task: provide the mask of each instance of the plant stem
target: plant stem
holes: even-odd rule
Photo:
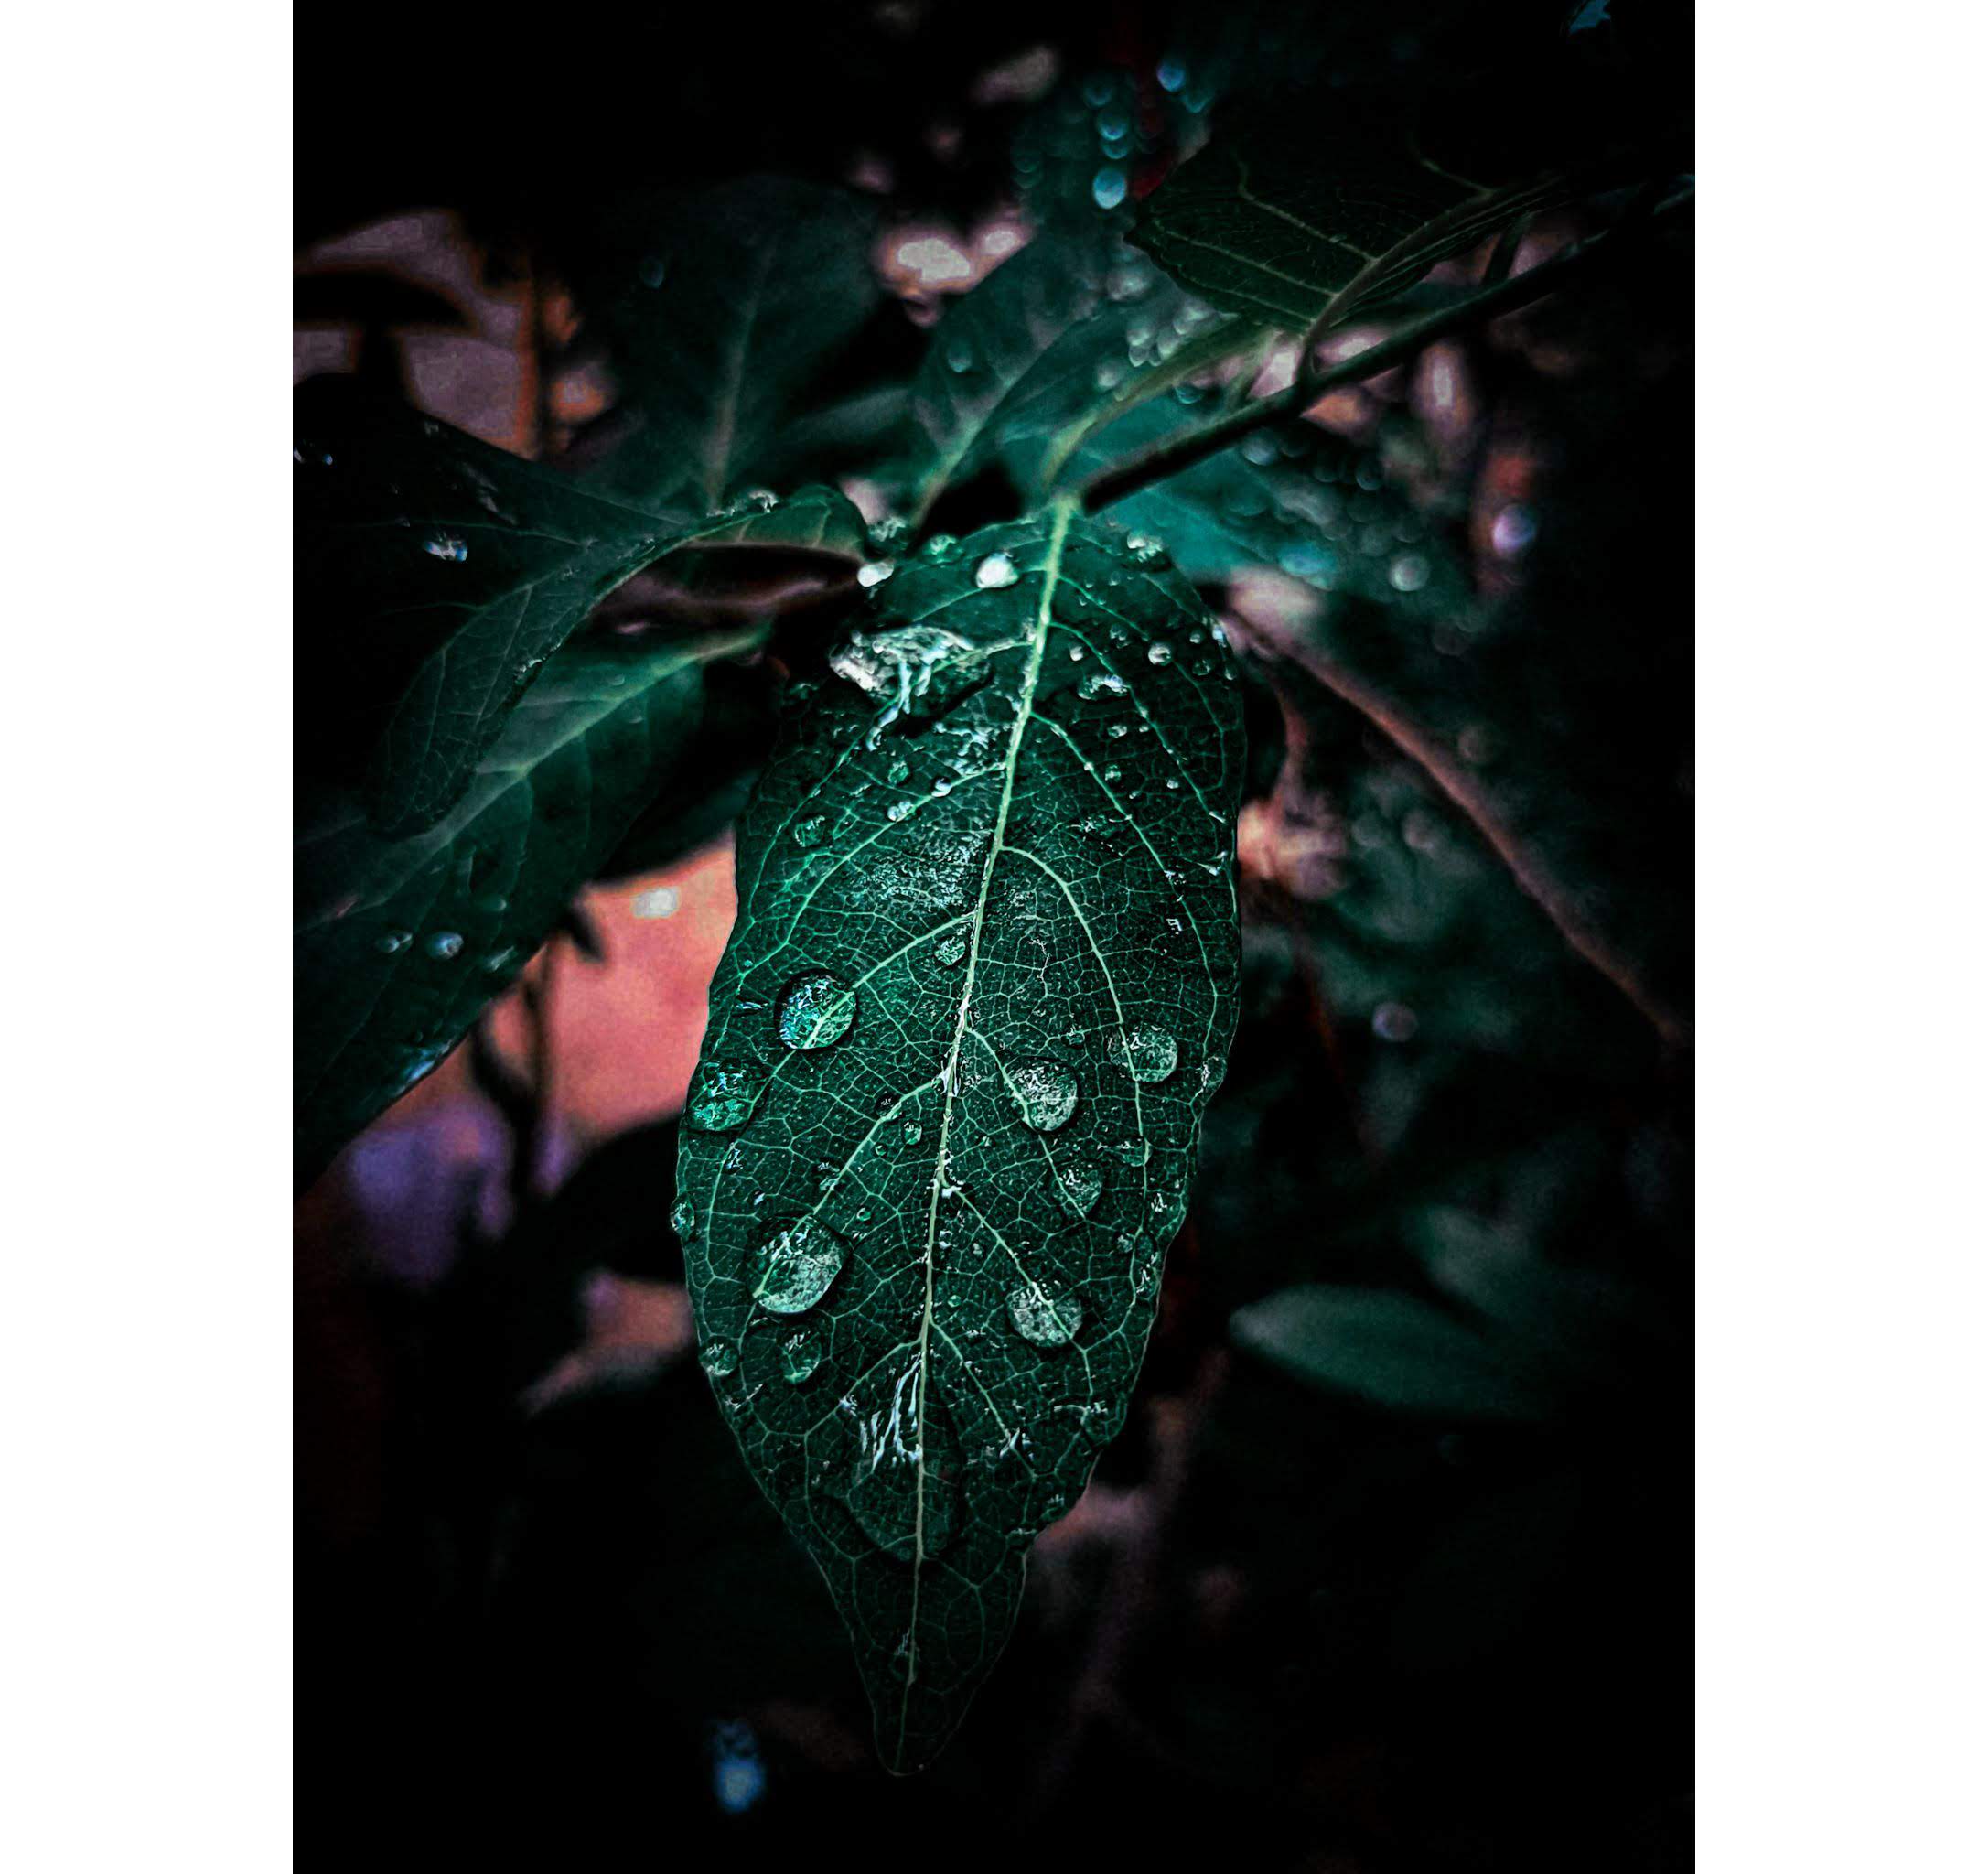
[[[1371,377],[1415,357],[1431,343],[1547,296],[1637,236],[1691,206],[1693,192],[1688,188],[1649,212],[1576,242],[1545,262],[1406,326],[1370,348],[1324,371],[1310,372],[1303,360],[1295,382],[1198,430],[1101,471],[1078,491],[1083,509],[1091,513],[1230,447],[1255,430],[1301,411],[1331,390]]]

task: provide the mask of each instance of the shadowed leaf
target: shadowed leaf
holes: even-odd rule
[[[853,1634],[887,1764],[908,1771],[938,1752],[1005,1642],[1031,1538],[1072,1503],[1123,1415],[1156,1304],[1160,1263],[1186,1207],[1201,1112],[1219,1080],[1236,1011],[1232,820],[1241,780],[1241,712],[1226,654],[1191,588],[1162,562],[1063,509],[919,555],[875,589],[860,633],[830,658],[840,676],[786,734],[740,823],[740,919],[713,988],[711,1026],[685,1113],[679,1206],[704,1362],[755,1473],[825,1576]]]

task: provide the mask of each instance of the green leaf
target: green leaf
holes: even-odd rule
[[[713,987],[711,1023],[684,1117],[678,1205],[704,1359],[751,1468],[827,1578],[854,1639],[886,1763],[908,1771],[937,1753],[1006,1640],[1032,1536],[1071,1505],[1123,1413],[1155,1307],[1161,1261],[1187,1204],[1201,1113],[1220,1078],[1235,1018],[1238,940],[1231,851],[1242,763],[1241,711],[1225,650],[1179,574],[1060,505],[1046,516],[932,545],[874,590],[864,630],[831,657],[838,673],[778,748],[739,828],[739,921]]]
[[[1383,482],[1376,456],[1300,418],[1258,431],[1239,445],[1112,504],[1111,517],[1132,529],[1161,537],[1180,567],[1199,583],[1226,581],[1252,571],[1275,571],[1325,594],[1352,594],[1413,618],[1454,618],[1474,604],[1467,570],[1432,532],[1414,504]],[[1201,404],[1184,406],[1171,397],[1146,404],[1086,439],[1063,473],[1072,484],[1207,422]]]
[[[919,436],[906,470],[917,513],[926,513],[940,493],[999,458],[1019,487],[1027,488],[1055,438],[1102,403],[1171,361],[1192,335],[1204,334],[1218,316],[1183,295],[1106,227],[1042,235],[996,269],[942,318],[911,388],[911,415]]]
[[[314,1177],[341,1144],[439,1062],[490,999],[507,986],[674,767],[699,717],[703,661],[748,647],[757,631],[685,641],[583,640],[559,653],[478,764],[467,790],[441,822],[414,836],[391,841],[373,829],[349,790],[325,795],[301,816],[296,850],[295,1099],[298,1180]]]
[[[1548,1416],[1553,1402],[1507,1355],[1465,1323],[1425,1303],[1394,1292],[1307,1285],[1287,1289],[1237,1311],[1230,1324],[1237,1343],[1300,1380],[1330,1390],[1348,1392],[1392,1409],[1434,1416],[1532,1420]]]
[[[309,382],[297,392],[296,447],[300,691],[317,732],[332,741],[334,762],[367,749],[364,789],[370,817],[389,836],[432,827],[457,799],[511,707],[552,655],[601,598],[639,569],[676,548],[780,545],[854,559],[863,554],[861,516],[833,490],[810,490],[783,506],[746,505],[708,516],[665,516],[626,507],[341,379]]]
[[[875,205],[846,191],[788,178],[759,176],[693,194],[673,193],[645,203],[619,204],[578,285],[588,324],[608,345],[627,410],[639,425],[594,479],[609,493],[649,505],[715,505],[752,486],[786,479],[790,448],[801,446],[797,424],[833,363],[884,300],[870,256],[878,226]]]
[[[1521,214],[1564,202],[1578,193],[1563,176],[1532,177],[1511,186],[1492,186],[1431,163],[1414,145],[1412,122],[1314,105],[1294,110],[1259,112],[1223,131],[1144,201],[1134,237],[1178,282],[1219,307],[1296,331],[1307,331],[1330,306],[1341,317],[1411,285],[1437,263],[1496,234]]]

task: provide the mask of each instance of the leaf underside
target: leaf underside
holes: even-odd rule
[[[1071,1505],[1124,1411],[1156,1305],[1160,1261],[1185,1212],[1201,1114],[1219,1079],[1237,1014],[1233,827],[1242,770],[1241,715],[1226,653],[1182,576],[1063,506],[907,563],[874,592],[861,635],[832,662],[854,680],[831,682],[786,733],[739,826],[739,920],[711,993],[712,1020],[682,1132],[678,1207],[703,1358],[752,1470],[823,1574],[852,1635],[887,1765],[909,1772],[938,1752],[1006,1641],[1034,1535]]]

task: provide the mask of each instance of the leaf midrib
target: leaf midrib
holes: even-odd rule
[[[930,1391],[930,1347],[936,1309],[936,1255],[940,1199],[948,1180],[951,1127],[957,1099],[960,1061],[975,988],[980,949],[994,874],[1005,844],[1022,741],[1033,715],[1049,625],[1052,598],[1060,576],[1063,545],[1076,504],[1068,499],[1055,504],[1031,645],[1017,699],[1015,719],[1004,758],[1004,783],[972,921],[957,1023],[941,1079],[944,1091],[939,1142],[931,1180],[924,1261],[925,1287],[918,1349],[918,1443],[911,1595],[905,1690],[900,1710],[897,1753],[900,1763],[909,1720],[909,1694],[917,1677],[919,1595],[925,1552],[927,1417]]]

